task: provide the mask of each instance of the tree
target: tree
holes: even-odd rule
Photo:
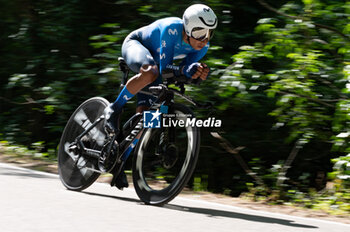
[[[277,10],[263,1],[259,0],[264,6],[278,14],[273,18],[264,18],[259,20],[255,32],[262,35],[263,39],[252,46],[241,46],[241,52],[233,56],[234,63],[226,68],[221,79],[221,89],[217,90],[222,96],[226,98],[225,105],[232,105],[237,99],[232,97],[232,94],[244,99],[254,100],[255,96],[267,96],[275,101],[275,107],[269,114],[277,119],[273,129],[288,129],[288,135],[286,142],[294,144],[287,160],[280,168],[277,184],[281,186],[286,178],[286,172],[295,159],[301,162],[293,163],[293,175],[295,180],[305,172],[312,172],[306,164],[310,163],[316,171],[329,171],[331,165],[330,160],[338,151],[347,151],[349,146],[347,140],[349,127],[347,122],[349,111],[348,105],[349,101],[348,89],[350,44],[349,35],[349,3],[329,1],[305,0],[302,4],[293,2],[287,3]],[[302,153],[302,157],[296,158],[298,153]]]

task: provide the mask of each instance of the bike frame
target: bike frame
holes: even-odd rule
[[[118,175],[122,169],[122,168],[128,157],[125,156],[125,152],[133,141],[142,133],[144,128],[142,115],[138,115],[137,123],[132,127],[130,133],[121,136],[114,134],[110,134],[107,142],[101,150],[96,150],[85,147],[81,139],[92,130],[96,126],[104,120],[104,115],[102,115],[94,122],[81,134],[76,138],[75,143],[70,148],[71,150],[78,148],[83,152],[78,152],[81,157],[85,155],[91,158],[98,159],[102,157],[104,148],[108,145],[105,154],[109,156],[115,142],[119,146],[118,150],[123,152],[117,152],[117,157],[112,167],[106,172],[110,172],[113,170],[117,163],[121,164],[115,174]],[[192,99],[184,94],[185,90],[184,86],[186,78],[181,77],[181,81],[175,79],[167,78],[165,85],[161,84],[158,86],[153,86],[149,88],[149,91],[140,91],[141,93],[157,97],[156,101],[151,105],[150,110],[154,110],[159,109],[161,105],[171,106],[174,102],[174,95],[178,96],[186,100],[196,107],[201,108],[206,108],[211,107],[211,104],[201,104]],[[123,73],[123,80],[120,87],[124,87],[128,79],[129,69],[123,59],[119,59],[121,69]],[[167,87],[168,85],[173,83],[181,89],[179,90]],[[101,173],[100,170],[88,168],[93,171]],[[129,121],[124,124],[123,128],[129,122]],[[77,160],[78,161],[80,156]]]

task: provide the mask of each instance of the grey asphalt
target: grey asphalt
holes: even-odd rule
[[[69,232],[92,231],[96,232],[103,231],[125,231],[130,232],[139,231],[170,232],[187,231],[191,232],[248,231],[270,232],[309,231],[341,232],[350,231],[350,225],[329,221],[278,214],[259,211],[178,197],[163,207],[148,206],[140,202],[134,190],[130,189],[120,191],[106,184],[96,183],[82,192],[75,192],[66,190],[61,183],[57,175],[34,171],[0,163],[0,232],[33,231],[37,232],[44,231],[59,231]]]

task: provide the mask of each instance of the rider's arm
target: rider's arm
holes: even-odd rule
[[[183,61],[181,64],[182,68],[183,66],[182,70],[183,74],[187,76],[188,78],[192,78],[194,73],[190,71],[189,70],[196,66],[196,63],[202,59],[207,52],[209,47],[209,44],[199,51],[194,52],[189,54],[188,55]],[[205,67],[207,66],[205,65],[204,65]],[[202,64],[201,66],[203,66]],[[198,64],[199,66],[199,63]]]
[[[175,42],[179,32],[178,31],[175,27],[170,25],[171,26],[166,27],[161,31],[160,38],[160,52],[159,57],[160,55],[159,68],[161,74],[163,72],[162,71],[166,69],[167,64],[172,64],[173,60],[174,48],[174,42]]]
[[[187,55],[187,57],[183,60],[182,65],[192,65],[190,64],[195,63],[201,60],[206,54],[208,50],[209,46],[208,44],[207,46],[206,46],[199,51],[194,52]]]

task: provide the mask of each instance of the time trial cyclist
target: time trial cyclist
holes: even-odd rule
[[[151,24],[138,29],[130,33],[125,39],[122,46],[122,55],[126,63],[131,70],[137,74],[127,81],[125,86],[121,91],[115,102],[106,108],[105,113],[105,127],[108,132],[118,133],[119,127],[119,118],[123,105],[135,95],[137,95],[137,106],[136,111],[141,113],[149,108],[155,99],[154,97],[140,93],[139,91],[150,86],[159,85],[162,81],[161,73],[166,69],[168,65],[172,65],[174,60],[182,59],[178,68],[173,69],[174,75],[177,76],[184,75],[188,78],[206,80],[210,70],[206,64],[199,62],[207,52],[209,47],[209,42],[218,23],[218,19],[211,8],[202,4],[194,4],[187,8],[184,13],[182,19],[175,17],[164,18],[156,21]],[[128,187],[126,177],[123,171],[114,184],[119,188]],[[139,139],[135,139],[131,147],[135,146]],[[131,152],[131,148],[126,152]]]

